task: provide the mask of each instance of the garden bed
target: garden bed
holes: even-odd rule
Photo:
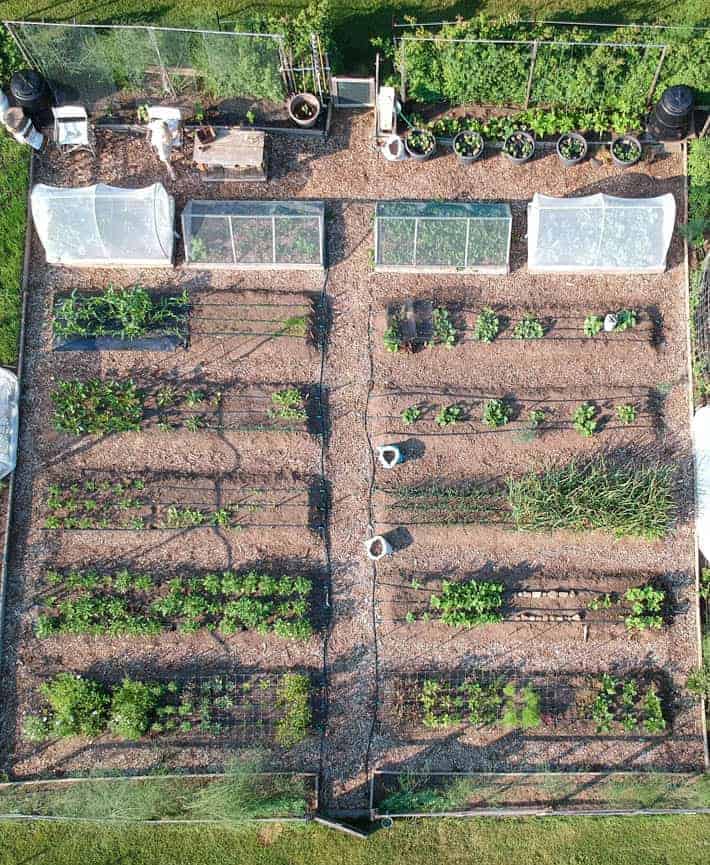
[[[518,169],[496,156],[463,168],[452,153],[424,163],[384,164],[370,146],[371,117],[341,115],[328,142],[273,137],[271,183],[244,190],[244,199],[326,201],[326,286],[318,273],[187,271],[179,244],[175,271],[75,271],[47,266],[35,237],[31,262],[22,432],[6,620],[3,769],[22,777],[104,768],[131,772],[156,766],[216,769],[244,751],[245,743],[229,731],[119,742],[110,735],[33,745],[22,738],[22,724],[41,701],[40,684],[63,670],[88,675],[112,689],[126,676],[158,681],[223,674],[263,677],[301,671],[327,680],[322,743],[316,734],[290,748],[275,748],[272,762],[297,771],[317,771],[322,760],[325,807],[362,807],[367,803],[364,765],[385,760],[394,767],[469,768],[700,768],[704,761],[699,709],[682,689],[687,672],[696,663],[692,609],[693,551],[687,459],[690,449],[682,241],[673,239],[667,273],[651,276],[530,275],[526,270],[525,204],[534,194],[651,196],[671,191],[682,205],[682,161],[670,154],[625,172],[589,159],[570,173],[549,153]],[[597,735],[585,727],[547,737],[512,731],[426,730],[415,738],[384,723],[383,701],[392,677],[432,670],[513,670],[519,675],[626,673],[647,668],[660,677],[672,708],[669,730],[646,737]],[[536,533],[480,524],[413,526],[387,514],[385,489],[485,479],[499,484],[545,465],[607,453],[632,467],[657,463],[676,466],[671,492],[676,520],[666,538],[615,538],[609,533]],[[313,634],[301,641],[247,627],[228,635],[203,627],[185,632],[173,617],[159,634],[56,633],[37,636],[39,615],[58,616],[60,601],[78,599],[77,589],[47,584],[47,570],[147,573],[158,588],[129,593],[129,613],[136,616],[165,596],[170,579],[247,572],[312,579]],[[154,428],[76,437],[52,431],[52,392],[61,381],[129,381],[150,391],[165,382],[181,389],[218,389],[228,401],[294,386],[308,399],[309,419],[299,431]],[[513,218],[510,271],[507,275],[372,273],[372,200],[478,199],[511,203]],[[52,308],[58,296],[140,283],[151,293],[190,294],[190,339],[184,351],[53,351]],[[143,185],[161,180],[181,211],[188,200],[234,197],[229,187],[206,187],[189,161],[190,145],[173,161],[177,177],[171,181],[140,135],[98,130],[97,157],[84,152],[63,158],[51,149],[37,158],[37,180],[45,183]],[[580,596],[519,598],[518,610],[584,612],[578,621],[492,622],[481,628],[456,629],[435,621],[405,620],[412,576],[440,592],[442,578],[502,578],[507,591],[576,591]],[[622,592],[650,581],[666,587],[671,613],[661,628],[629,634],[622,609],[591,611],[589,593]],[[435,333],[433,310],[445,308],[456,331],[451,349],[440,318],[438,344],[415,351],[386,349],[387,310],[410,301],[430,306],[425,343]],[[113,503],[51,512],[51,483],[80,483],[76,498],[89,501],[81,484],[108,474],[145,485],[115,497],[141,501],[135,508]],[[585,334],[585,319],[624,309],[637,312],[637,324],[622,332]],[[372,570],[363,553],[369,524],[391,537],[396,553]],[[373,469],[373,446],[405,441],[406,462],[393,470]],[[574,428],[573,411],[587,401],[599,407],[598,428],[588,437]],[[489,306],[501,320],[501,331],[491,343],[472,339],[482,311]],[[465,395],[470,419],[440,428],[436,414]],[[507,399],[516,413],[500,426],[483,423],[487,402]],[[515,327],[530,313],[542,324],[543,338],[516,339]],[[410,426],[401,421],[402,412],[422,398],[438,407]],[[529,435],[529,413],[549,409],[541,434]],[[277,492],[290,500],[275,509],[259,499]],[[633,422],[622,421],[616,409],[630,403],[636,410]],[[375,679],[375,621],[380,680]]]

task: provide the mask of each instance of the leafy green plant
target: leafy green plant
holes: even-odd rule
[[[413,405],[404,409],[401,415],[403,423],[408,426],[413,424],[422,418],[422,409],[417,405]]]
[[[271,397],[274,408],[270,409],[270,414],[275,417],[285,420],[303,422],[307,420],[307,412],[305,406],[304,399],[298,388],[292,387],[288,387],[273,393]]]
[[[437,426],[444,428],[455,424],[462,420],[464,415],[464,411],[462,407],[456,404],[450,404],[452,405],[442,406],[435,417],[435,422]]]
[[[587,315],[584,321],[584,326],[583,328],[585,336],[590,337],[594,337],[603,330],[603,318],[597,314]]]
[[[433,309],[432,315],[433,329],[432,339],[429,345],[443,345],[448,348],[452,347],[456,344],[457,338],[456,328],[451,320],[450,312],[446,308],[438,307]]]
[[[51,733],[60,737],[79,735],[95,738],[103,732],[106,722],[109,699],[105,691],[97,682],[72,673],[64,672],[58,674],[40,687],[41,694],[47,701],[50,708],[49,729]]]
[[[483,150],[484,144],[484,140],[480,133],[474,130],[462,130],[460,135],[454,140],[454,150],[460,156],[465,157],[476,156]]]
[[[689,692],[700,698],[710,699],[710,659],[706,659],[702,667],[692,670],[688,675],[686,685]]]
[[[621,136],[613,141],[611,145],[611,151],[618,160],[625,163],[632,163],[639,159],[641,155],[641,148],[637,142],[627,137]]]
[[[620,679],[605,672],[591,682],[594,694],[591,700],[584,708],[585,716],[594,723],[598,734],[610,734],[618,724],[626,733],[634,733],[641,724],[647,733],[661,733],[668,725],[663,713],[663,706],[655,685],[651,684],[645,687],[638,679],[632,678]]]
[[[517,729],[526,730],[539,727],[542,722],[540,707],[540,696],[533,686],[528,684],[518,689],[514,682],[509,682],[503,689],[504,703],[502,723],[508,729]]]
[[[499,318],[495,313],[493,309],[489,307],[485,307],[478,316],[473,331],[473,339],[485,343],[491,343],[498,335],[501,327]]]
[[[666,601],[667,593],[663,590],[650,585],[639,587],[633,587],[627,590],[624,596],[625,601],[631,605],[631,614],[625,618],[625,622],[628,630],[633,632],[649,629],[660,629],[663,625],[663,607]]]
[[[423,155],[431,153],[435,148],[436,144],[436,140],[434,136],[429,130],[423,129],[414,129],[409,132],[406,140],[409,148],[412,152]]]
[[[147,683],[131,679],[126,677],[118,687],[113,691],[108,724],[110,731],[120,738],[128,740],[137,740],[146,735],[156,719],[157,710],[165,693],[165,687],[160,685]]]
[[[597,430],[598,424],[597,416],[598,412],[597,408],[592,404],[585,402],[578,406],[574,411],[572,416],[573,426],[576,431],[585,437],[590,437],[594,435]]]
[[[433,594],[430,599],[430,607],[437,612],[442,622],[452,627],[463,627],[470,628],[502,620],[501,610],[503,603],[504,587],[502,583],[487,581],[479,581],[457,582],[443,581],[441,595]]]
[[[76,380],[60,381],[51,396],[54,407],[53,424],[56,430],[77,436],[89,434],[104,434],[140,430],[143,413],[143,394],[130,379],[126,381],[102,381],[98,379],[91,379],[85,382]]]
[[[384,332],[383,340],[386,351],[393,353],[397,353],[402,346],[401,319],[398,314],[392,314],[389,318],[389,323]]]
[[[276,726],[275,740],[284,748],[290,748],[302,741],[306,738],[313,719],[310,703],[310,681],[307,675],[290,673],[282,675],[277,689],[276,704],[282,714]]]
[[[482,416],[483,423],[490,428],[496,429],[509,423],[511,415],[511,410],[509,405],[503,399],[492,399],[485,403]]]
[[[630,309],[621,309],[616,314],[617,322],[614,330],[617,332],[623,332],[636,326],[637,322],[637,315],[635,311]]]
[[[540,339],[544,337],[544,328],[538,317],[528,312],[515,326],[513,332],[513,338],[521,340],[525,340]]]
[[[193,236],[190,238],[189,251],[189,262],[197,262],[206,261],[208,257],[205,241],[200,236]]]
[[[636,407],[632,404],[627,403],[616,406],[616,416],[621,423],[625,425],[631,425],[637,420],[637,412]]]
[[[534,409],[529,411],[528,416],[528,425],[531,430],[538,430],[544,423],[546,419],[546,412],[542,409]]]

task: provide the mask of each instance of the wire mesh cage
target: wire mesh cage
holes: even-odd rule
[[[509,205],[494,203],[431,202],[379,202],[376,208],[375,231],[375,266],[378,271],[475,272],[504,274],[508,272],[512,218]]]
[[[234,33],[139,26],[58,24],[31,22],[8,22],[7,26],[27,58],[47,78],[56,102],[80,102],[93,115],[111,115],[146,102],[202,100],[219,104],[235,100],[263,100],[269,103],[281,103],[286,95],[282,72],[282,37],[274,34]]]
[[[575,198],[556,198],[536,193],[528,208],[528,267],[531,272],[578,272],[659,273],[664,271],[675,222],[676,204],[672,193],[653,198],[619,198],[602,194]]]
[[[191,266],[206,268],[218,267],[245,268],[322,269],[324,262],[324,206],[322,202],[272,201],[221,201],[193,200],[188,202],[182,216],[186,263]]]

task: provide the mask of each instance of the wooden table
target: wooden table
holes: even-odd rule
[[[267,180],[266,149],[266,137],[264,132],[238,128],[216,128],[216,139],[204,144],[195,134],[193,160],[203,174],[203,179],[207,182],[235,181],[262,182]]]

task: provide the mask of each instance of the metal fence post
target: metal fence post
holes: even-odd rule
[[[162,58],[154,28],[150,27],[149,26],[148,31],[151,43],[155,51],[160,69],[161,78],[164,91],[168,93],[173,99],[177,98],[173,88],[166,68],[163,63]]]
[[[538,40],[535,40],[532,45],[530,64],[524,107],[524,108],[528,110],[531,93],[536,63],[536,60],[538,48]]]
[[[668,45],[664,43],[656,70],[647,95],[647,102],[651,101],[659,79],[663,63],[668,49]]]

